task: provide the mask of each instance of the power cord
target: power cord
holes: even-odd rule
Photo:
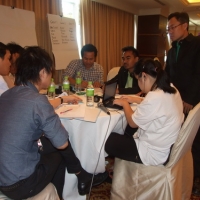
[[[90,198],[91,191],[94,177],[97,167],[98,166],[101,153],[103,147],[106,139],[106,137],[108,133],[109,128],[111,120],[111,115],[109,115],[110,117],[109,116],[109,121],[106,133],[102,144],[100,150],[98,158],[97,163],[95,167],[95,169],[93,173],[92,179],[89,192],[87,200],[88,199],[89,200]]]

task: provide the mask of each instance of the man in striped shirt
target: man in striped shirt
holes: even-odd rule
[[[72,60],[67,67],[64,73],[63,72],[63,76],[68,76],[69,78],[70,84],[75,85],[75,80],[77,72],[81,72],[80,73],[82,80],[82,88],[86,88],[88,84],[88,81],[92,81],[94,87],[98,88],[102,86],[103,82],[103,67],[95,62],[97,54],[97,50],[95,46],[91,44],[87,44],[81,49],[81,53],[82,59]]]

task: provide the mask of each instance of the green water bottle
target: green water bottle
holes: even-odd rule
[[[91,81],[89,81],[88,84],[86,91],[86,105],[89,106],[94,106],[94,88]]]
[[[81,86],[82,80],[81,76],[80,71],[78,71],[76,77],[75,81],[76,79],[75,88],[76,93],[81,91],[82,87]]]
[[[68,76],[65,76],[64,79],[62,86],[62,92],[66,92],[69,96],[70,87],[70,84],[68,78]]]
[[[48,89],[48,99],[55,99],[55,85],[53,77],[51,80],[51,83]]]

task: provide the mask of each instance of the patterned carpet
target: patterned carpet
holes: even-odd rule
[[[114,161],[114,159],[109,157],[108,157],[105,159],[109,162],[108,163],[106,166],[106,170],[109,172],[110,176],[110,177],[107,178],[106,182],[105,182],[99,186],[95,187],[93,187],[91,192],[90,197],[88,195],[87,200],[109,200],[110,198],[110,194],[112,178],[112,172]],[[191,196],[191,199],[189,200],[200,200],[200,197]]]

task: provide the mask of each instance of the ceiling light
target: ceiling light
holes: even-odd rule
[[[200,3],[200,0],[187,0],[189,4],[190,2],[191,4],[194,3]]]
[[[181,0],[185,5],[196,6],[200,5],[200,0]]]

